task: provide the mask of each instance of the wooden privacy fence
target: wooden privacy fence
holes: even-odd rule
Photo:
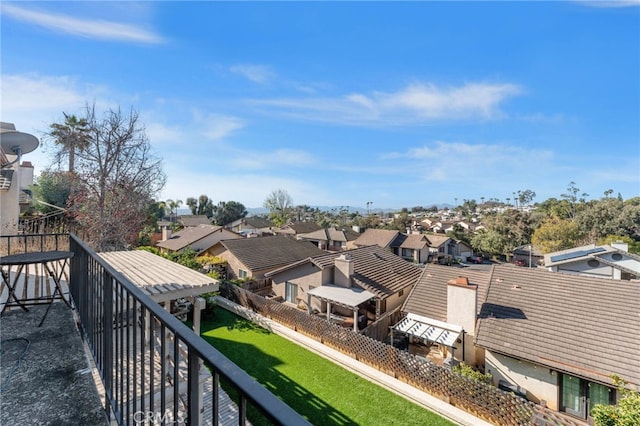
[[[230,284],[220,284],[220,295],[240,305],[318,341],[382,372],[411,385],[491,423],[502,426],[547,425],[583,425],[584,423],[570,419],[553,411],[487,384],[462,376],[446,368],[435,365],[406,352],[343,327],[339,326],[295,308],[257,295]]]

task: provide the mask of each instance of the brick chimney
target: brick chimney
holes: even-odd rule
[[[470,284],[467,277],[460,276],[455,279],[447,281],[447,322],[456,325],[462,326],[465,332],[473,335],[475,331],[477,300],[477,285]]]
[[[350,255],[346,254],[341,254],[335,259],[334,278],[334,283],[339,286],[348,288],[352,287],[351,277],[353,276],[354,270],[354,262]]]

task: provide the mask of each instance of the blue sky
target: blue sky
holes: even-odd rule
[[[249,207],[259,207],[272,190],[285,189],[296,204],[363,207],[394,208],[495,198],[504,201],[518,190],[533,189],[537,201],[563,194],[571,180],[592,198],[600,198],[608,188],[628,199],[640,195],[640,1],[493,2],[1,2],[1,119],[40,137],[50,123],[63,121],[62,112],[79,114],[87,101],[99,108],[137,109],[154,150],[161,159],[169,179],[160,199],[184,199],[205,194],[215,201],[238,201]],[[36,175],[50,163],[50,151],[40,150],[23,157],[36,165]]]

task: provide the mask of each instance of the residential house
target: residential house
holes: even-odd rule
[[[334,227],[327,228],[321,228],[313,232],[299,234],[298,239],[309,241],[321,249],[329,251],[339,251],[352,248],[354,241],[358,238],[360,234],[350,229],[338,229]]]
[[[348,319],[353,316],[351,323],[356,329],[356,323],[365,319],[373,321],[385,313],[400,307],[417,281],[422,271],[420,267],[408,262],[376,245],[372,245],[336,253],[311,256],[267,274],[272,280],[272,288],[276,296],[282,297],[285,301],[307,309],[311,312],[321,312],[330,317],[334,314],[343,315]]]
[[[453,259],[465,260],[468,256],[473,256],[473,249],[468,244],[463,241],[453,239],[443,234],[426,234],[426,235],[430,242],[430,260],[436,263],[449,263]]]
[[[586,276],[599,277],[620,280],[635,280],[640,279],[640,256],[628,252],[628,245],[624,243],[615,243],[611,245],[597,246],[593,244],[561,251],[550,253],[544,255],[544,265],[549,271]]]
[[[640,340],[637,327],[640,314],[640,286],[633,282],[621,281],[615,285],[609,285],[606,279],[554,273],[540,268],[516,268],[511,265],[494,265],[487,270],[459,269],[427,264],[421,277],[402,308],[407,317],[393,327],[393,337],[404,334],[409,336],[409,350],[417,354],[426,355],[434,362],[451,357],[453,363],[464,362],[492,375],[495,385],[523,396],[537,403],[545,401],[547,407],[587,420],[590,409],[597,403],[614,403],[618,396],[611,375],[615,374],[625,380],[631,388],[640,389]]]
[[[22,155],[31,152],[39,146],[39,140],[33,135],[17,131],[12,123],[0,122],[0,129],[0,235],[18,234],[19,214],[22,207],[29,204],[31,198],[29,187],[33,184],[34,170],[33,165],[26,161],[22,162]]]
[[[312,256],[322,255],[326,253],[309,242],[297,240],[287,236],[267,236],[256,238],[249,238],[221,241],[207,250],[207,254],[220,257],[226,260],[229,265],[227,272],[229,279],[239,279],[252,278],[257,281],[265,281],[265,274],[274,270]]]
[[[244,239],[241,235],[219,226],[211,225],[199,225],[197,226],[187,227],[177,232],[172,234],[169,228],[163,228],[163,240],[158,242],[156,245],[164,253],[178,252],[188,249],[192,249],[199,253],[203,252],[222,240],[239,239]]]
[[[544,263],[544,255],[541,250],[531,244],[527,244],[515,248],[512,252],[513,261],[516,265],[523,266],[532,267],[536,267]]]
[[[430,254],[430,238],[423,234],[413,234],[407,235],[395,230],[373,229],[368,229],[353,242],[354,247],[362,247],[372,245],[376,245],[393,253],[409,261],[417,263],[425,263],[429,260]]]
[[[272,229],[276,235],[288,235],[299,236],[300,234],[304,234],[314,232],[323,228],[316,223],[311,221],[307,221],[303,222],[292,222],[285,225],[279,228]]]
[[[610,376],[614,374],[625,380],[631,388],[640,389],[640,341],[638,329],[640,314],[640,285],[623,280],[611,286],[605,279],[549,272],[540,268],[515,268],[509,265],[494,266],[488,293],[480,314],[475,345],[485,349],[485,371],[492,374],[495,384],[518,392],[535,402],[545,401],[548,407],[584,419],[596,403],[613,403],[618,396]]]
[[[201,225],[211,225],[212,223],[211,219],[204,215],[182,215],[178,217],[178,223],[184,227],[195,227]]]
[[[374,245],[392,251],[393,244],[396,240],[401,238],[401,233],[396,230],[374,229],[367,229],[352,243],[356,247],[362,247]],[[399,243],[394,245],[399,246]]]
[[[262,236],[266,234],[269,235],[273,234],[273,229],[275,225],[268,219],[257,217],[244,217],[225,225],[225,228],[248,237]]]
[[[401,310],[408,316],[393,328],[394,335],[402,334],[408,337],[408,346],[409,352],[429,358],[432,362],[441,364],[448,358],[453,362],[462,362],[475,367],[483,365],[484,359],[483,353],[474,347],[477,314],[479,314],[489,286],[491,270],[462,269],[432,264],[427,264]]]
[[[392,247],[395,253],[404,259],[416,263],[423,264],[429,261],[431,243],[428,237],[423,234],[413,234],[407,235],[401,234],[402,238],[398,239],[394,241],[395,244],[399,243],[398,247]]]

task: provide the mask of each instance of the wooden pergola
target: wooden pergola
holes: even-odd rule
[[[311,296],[327,303],[327,320],[331,320],[331,305],[338,305],[353,310],[353,328],[356,333],[358,330],[358,309],[361,304],[366,302],[375,297],[375,295],[363,289],[355,287],[348,288],[335,285],[322,285],[307,292],[307,303],[309,315],[311,313]]]

